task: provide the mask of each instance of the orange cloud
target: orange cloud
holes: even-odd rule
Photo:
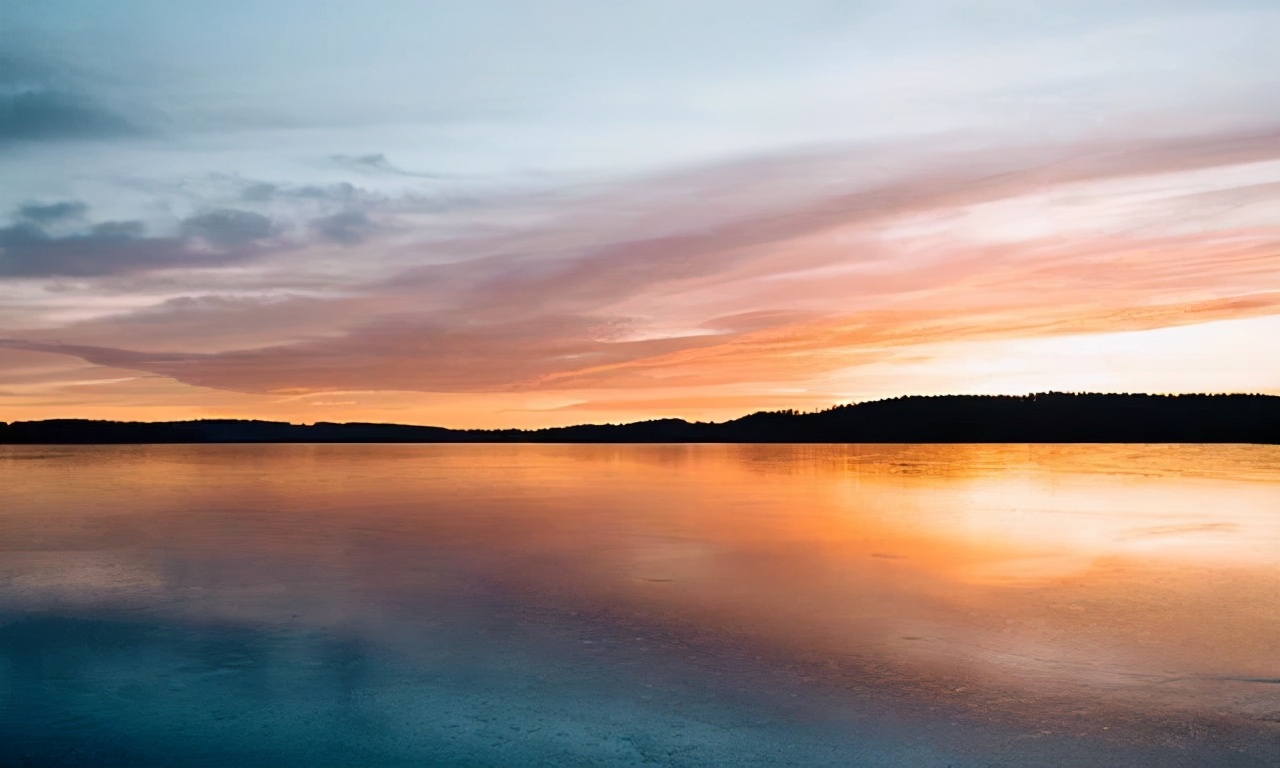
[[[797,155],[646,179],[591,195],[558,197],[541,223],[482,237],[386,244],[373,236],[351,247],[373,258],[388,247],[402,260],[417,247],[432,264],[406,262],[386,276],[339,279],[323,291],[168,297],[140,308],[80,320],[25,322],[0,347],[69,356],[118,372],[138,372],[209,390],[255,396],[236,407],[293,413],[267,397],[355,390],[398,402],[416,392],[470,397],[466,412],[487,422],[510,406],[520,413],[702,413],[783,405],[770,387],[805,389],[791,403],[801,406],[849,394],[831,378],[862,366],[929,360],[943,344],[1119,333],[1280,314],[1280,228],[1264,214],[1279,198],[1280,136],[1269,133],[1093,147],[1043,147],[919,159],[895,149],[879,164],[865,153]],[[319,401],[343,413],[360,413],[362,401],[332,396]],[[276,271],[312,252],[295,249],[277,256]],[[533,405],[502,398],[543,397]],[[58,402],[57,385],[48,383],[50,403]]]

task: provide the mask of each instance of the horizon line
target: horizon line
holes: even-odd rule
[[[858,401],[838,402],[812,410],[790,409],[760,409],[721,421],[694,421],[678,416],[657,416],[622,422],[591,422],[530,428],[512,427],[445,427],[437,425],[400,422],[340,421],[293,422],[247,417],[208,417],[151,421],[83,418],[74,416],[12,421],[0,420],[0,424],[6,425],[77,421],[98,424],[171,424],[213,422],[242,422],[272,424],[285,424],[296,427],[309,427],[323,425],[361,425],[436,429],[457,432],[539,432],[586,427],[615,427],[666,421],[697,425],[711,425],[726,424],[760,414],[802,416],[820,414],[843,408],[913,399],[928,400],[952,398],[999,399],[1034,399],[1042,396],[1095,397],[1139,397],[1158,398],[1203,397],[1257,397],[1280,398],[1280,394],[1260,392],[1117,392],[1048,390],[1021,394],[909,394]]]

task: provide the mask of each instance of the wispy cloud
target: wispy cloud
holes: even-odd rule
[[[1117,152],[1104,147],[1062,158],[1063,149],[1047,147],[1017,157],[978,155],[870,181],[855,174],[840,188],[770,200],[767,190],[752,198],[721,208],[711,194],[703,211],[665,202],[671,178],[648,179],[602,193],[605,204],[587,242],[573,223],[591,220],[591,197],[546,224],[497,238],[515,252],[490,253],[492,238],[464,239],[448,245],[458,254],[477,247],[475,256],[402,271],[384,280],[344,284],[341,296],[239,302],[211,299],[175,302],[142,313],[34,334],[9,346],[75,355],[96,364],[160,374],[195,385],[242,392],[313,391],[377,388],[429,392],[653,388],[803,381],[808,377],[883,359],[904,348],[950,341],[1129,331],[1280,312],[1280,267],[1274,259],[1280,232],[1267,226],[1166,234],[1118,232],[1104,237],[1044,236],[978,243],[927,228],[913,237],[901,222],[925,216],[947,220],[970,207],[1083,183],[1127,183],[1124,179],[1166,178],[1164,193],[1133,212],[1138,230],[1163,206],[1187,192],[1180,174],[1208,167],[1253,167],[1280,154],[1274,137],[1209,137]],[[223,246],[243,246],[273,233],[266,217],[218,210],[187,220],[186,234]],[[740,176],[772,175],[776,183],[807,178],[817,157],[753,161],[761,167],[715,167],[680,179],[675,188],[714,190]],[[209,351],[165,352],[165,336],[184,344],[197,337],[215,345],[218,327],[241,339],[261,333],[251,346]],[[665,223],[649,238],[631,239],[634,216],[608,222],[620,198]],[[153,352],[45,340],[40,337],[126,338],[140,332]],[[833,169],[849,159],[831,154],[820,161]],[[385,246],[373,239],[362,246],[367,254]],[[193,337],[194,324],[215,330]]]

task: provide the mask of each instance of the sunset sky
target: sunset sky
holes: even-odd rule
[[[112,0],[8,0],[0,15],[0,421],[76,417],[146,420],[221,417],[527,427],[673,416],[715,421],[762,409],[803,408],[907,394],[1040,392],[1046,390],[1280,393],[1280,6],[1272,0],[840,0],[403,2]]]

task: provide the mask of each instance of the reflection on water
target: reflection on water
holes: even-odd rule
[[[0,764],[238,763],[1029,765],[1280,765],[1280,448],[1241,446],[384,446],[0,447],[0,690],[9,703],[0,730]]]

